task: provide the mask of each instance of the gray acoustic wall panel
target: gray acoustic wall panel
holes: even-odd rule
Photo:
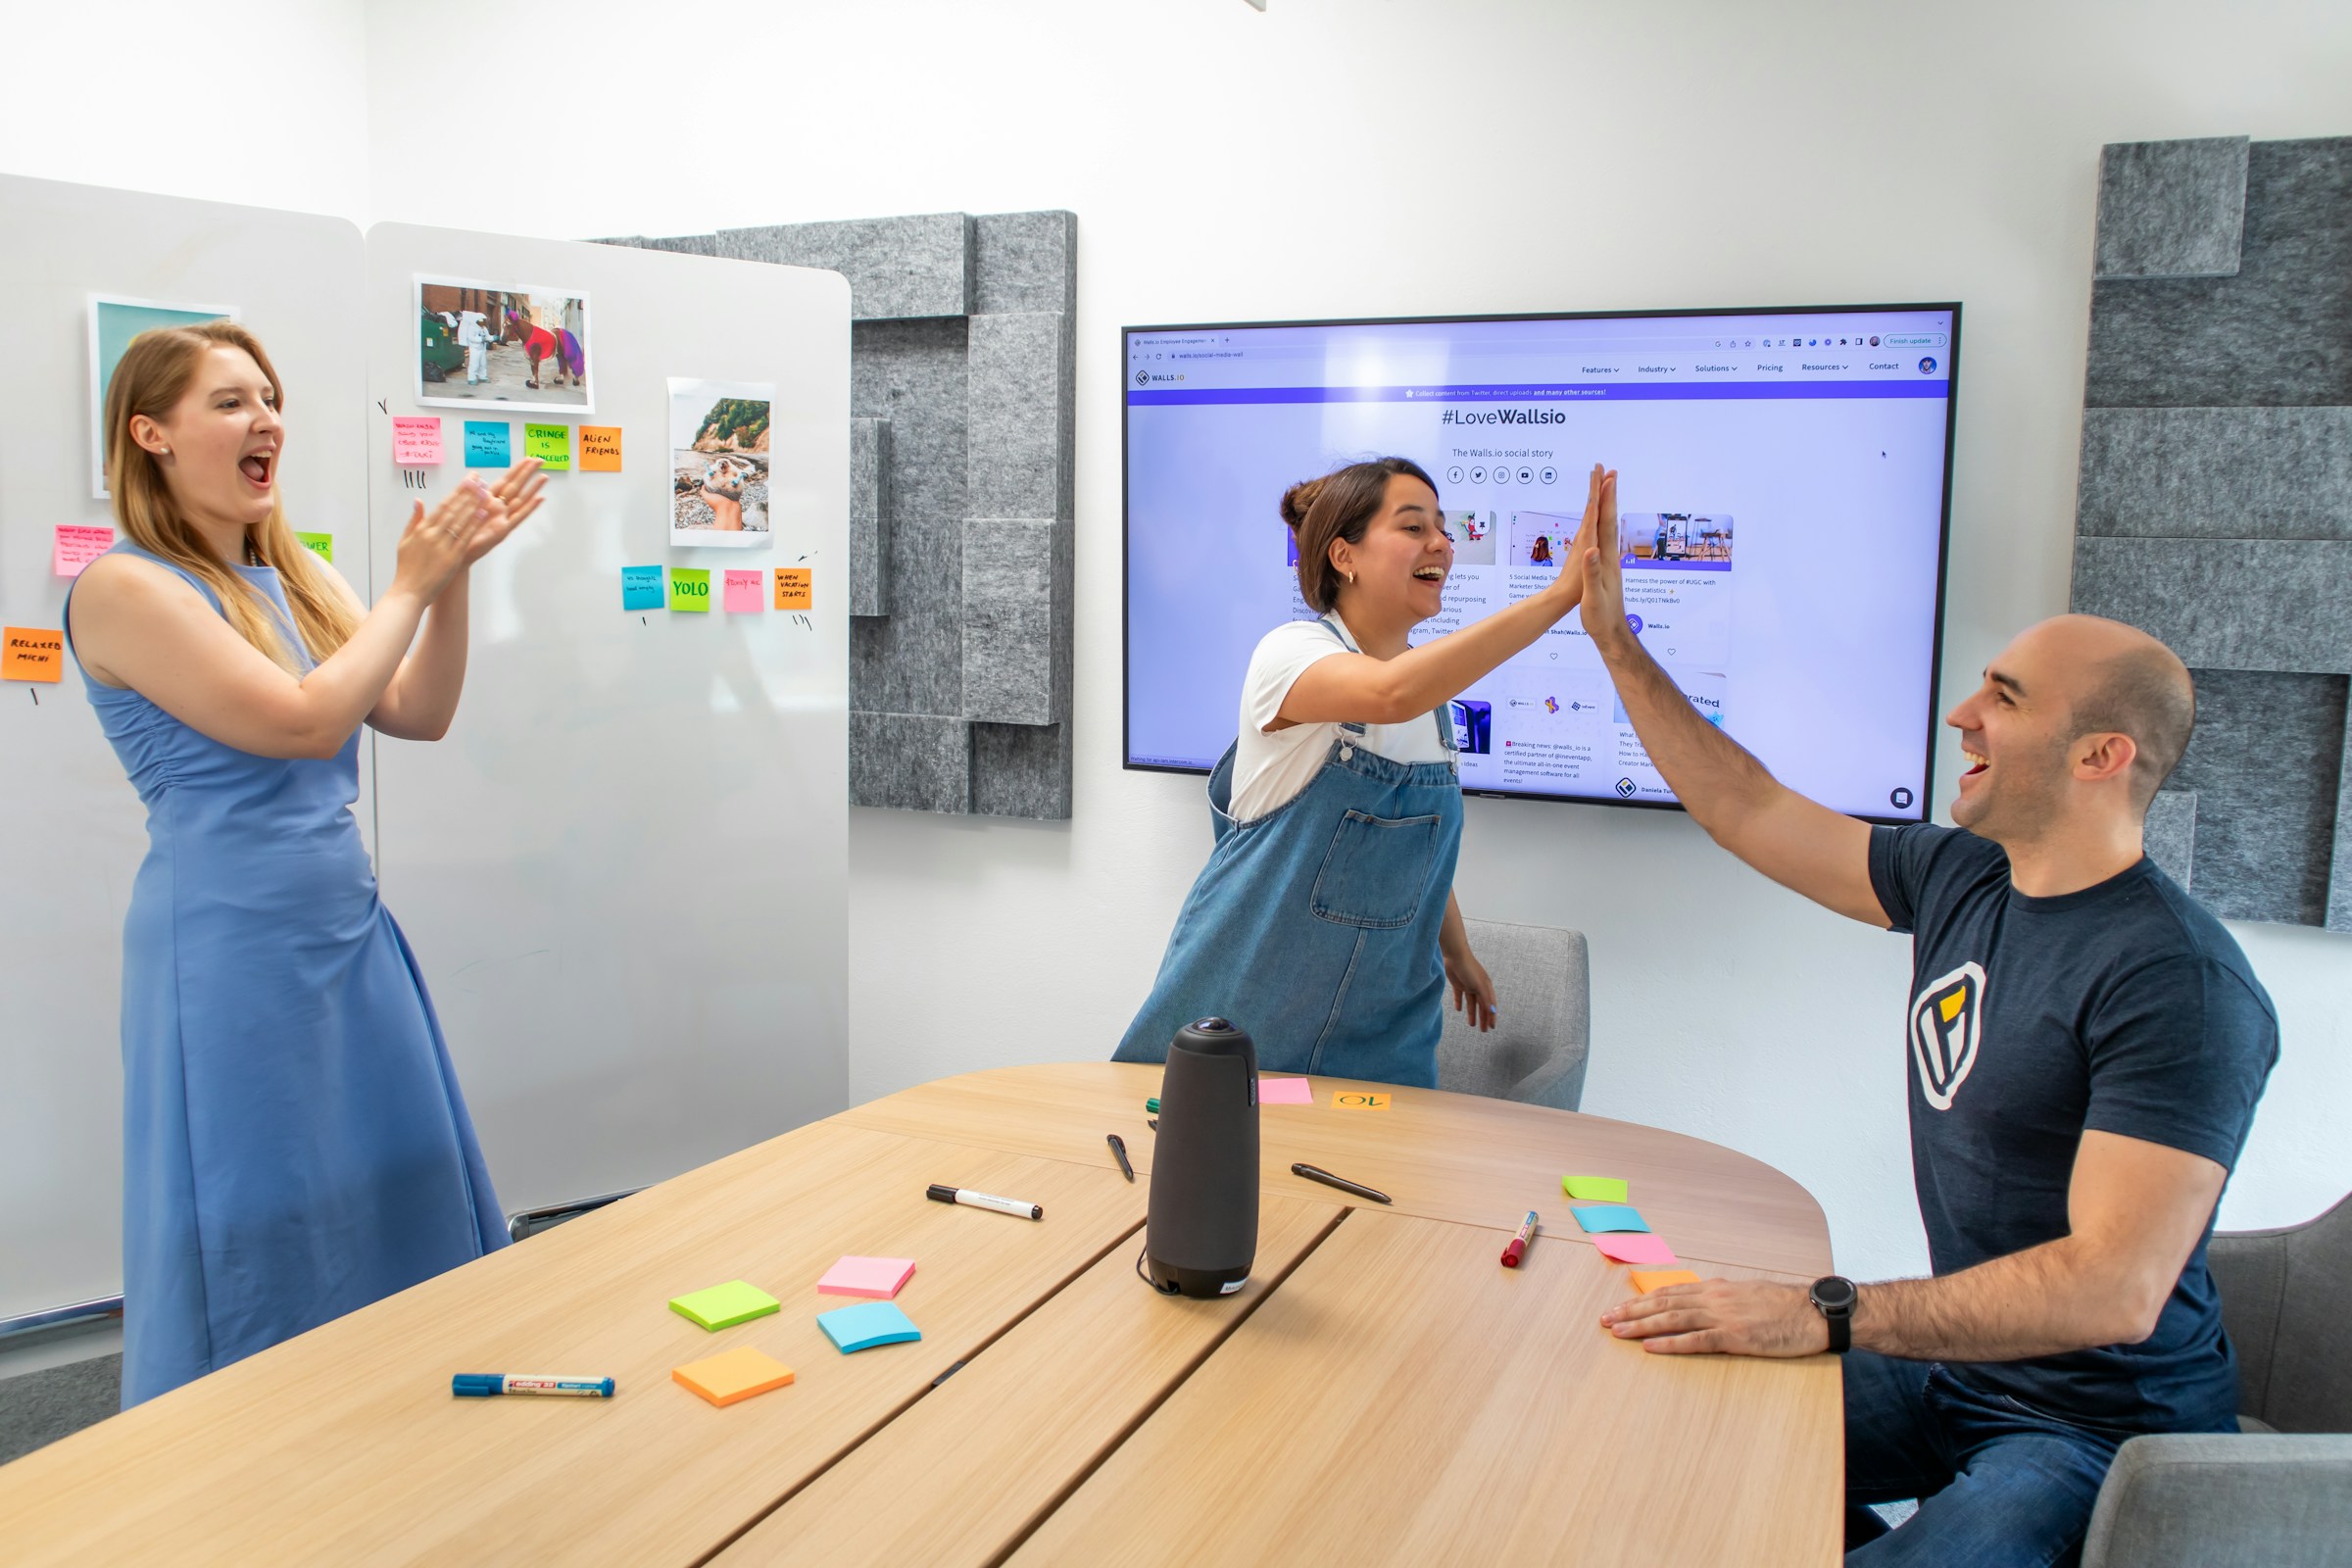
[[[2094,272],[2096,278],[2167,278],[2229,275],[2238,271],[2248,160],[2249,138],[2238,137],[2109,145],[2101,156]]]
[[[959,214],[735,229],[705,235],[607,242],[841,270],[852,282],[852,526],[846,570],[851,604],[851,802],[861,806],[1063,819],[1071,812],[1071,711],[1074,548],[1075,215],[1053,211],[973,216]]]
[[[2084,417],[2078,528],[2085,536],[2352,541],[2352,407],[2329,408],[2089,409]]]
[[[2073,606],[2143,626],[2187,661],[2198,684],[2198,723],[2185,758],[2148,816],[2148,853],[2170,867],[2186,860],[2190,892],[2225,917],[2352,928],[2352,782],[2346,763],[2346,699],[2352,673],[2352,136],[2304,141],[2171,143],[2110,148],[2103,161],[2078,520]],[[2226,210],[2233,163],[2242,157],[2242,207],[2234,221]],[[2221,256],[2235,227],[2236,272],[2226,274]]]
[[[2312,140],[2254,143],[2250,149],[2239,270],[2227,278],[2094,281],[2086,401],[2092,407],[2341,406],[2352,402],[2352,136]]]

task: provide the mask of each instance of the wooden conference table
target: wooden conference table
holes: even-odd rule
[[[1119,1177],[1103,1137],[1117,1131],[1148,1174],[1157,1067],[1081,1062],[978,1072],[906,1090],[754,1147],[391,1298],[0,1468],[0,1558],[10,1563],[1328,1563],[1832,1564],[1840,1550],[1841,1390],[1836,1362],[1655,1356],[1604,1333],[1595,1317],[1632,1287],[1576,1230],[1558,1182],[1565,1172],[1624,1176],[1644,1218],[1701,1273],[1809,1281],[1832,1265],[1822,1213],[1800,1187],[1761,1162],[1688,1137],[1590,1116],[1430,1091],[1399,1091],[1386,1112],[1335,1109],[1343,1080],[1314,1079],[1315,1105],[1264,1108],[1261,1230],[1251,1284],[1219,1302],[1160,1298],[1136,1278],[1148,1186]],[[844,1252],[913,1257],[918,1269],[898,1298],[923,1340],[844,1356],[815,1328],[815,1279]],[[717,1409],[668,1379],[673,1365],[748,1343],[798,1370],[794,1386]],[[611,1374],[615,1399],[452,1398],[453,1372]],[[783,1312],[712,1334],[666,1309],[672,1296],[739,1277],[783,1298]],[[924,1200],[937,1181],[1042,1202],[1041,1223]],[[1394,1207],[1358,1202],[1288,1172],[1301,1159],[1393,1193]],[[1499,1267],[1502,1245],[1531,1206],[1546,1224],[1521,1269]]]

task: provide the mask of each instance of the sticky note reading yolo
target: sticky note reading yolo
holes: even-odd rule
[[[1646,1232],[1651,1229],[1635,1208],[1621,1204],[1601,1204],[1571,1209],[1582,1230],[1589,1234],[1611,1232]]]
[[[709,570],[704,568],[673,568],[670,572],[670,609],[674,612],[707,612],[710,610]]]
[[[808,611],[813,609],[812,588],[812,568],[799,567],[778,567],[774,574],[774,609],[781,611]]]
[[[816,1289],[821,1294],[887,1299],[896,1296],[916,1269],[912,1259],[848,1255],[841,1258],[818,1281]]]
[[[113,547],[115,537],[113,528],[100,526],[60,525],[55,528],[53,555],[53,569],[55,576],[77,577],[83,567]]]
[[[1680,1260],[1662,1240],[1651,1234],[1607,1234],[1594,1238],[1595,1249],[1605,1256],[1622,1263],[1672,1266]]]
[[[393,452],[395,464],[401,466],[438,466],[443,463],[442,422],[440,416],[403,416],[393,417]]]
[[[724,1406],[795,1382],[794,1370],[754,1347],[744,1346],[674,1368],[671,1378],[716,1406]]]
[[[668,1301],[670,1308],[707,1329],[714,1331],[779,1311],[781,1303],[773,1297],[744,1281],[733,1281],[686,1295]]]
[[[1672,1269],[1652,1270],[1635,1269],[1629,1271],[1632,1282],[1639,1293],[1645,1295],[1668,1286],[1699,1283],[1699,1277],[1695,1272],[1685,1269]]]
[[[1332,1102],[1334,1108],[1345,1109],[1384,1111],[1392,1107],[1393,1098],[1390,1094],[1355,1091],[1335,1092]]]
[[[1623,1179],[1590,1176],[1567,1175],[1562,1177],[1562,1188],[1567,1197],[1573,1200],[1617,1203],[1624,1203],[1628,1197],[1628,1185]]]
[[[465,420],[465,466],[468,467],[505,467],[511,466],[511,427],[506,421],[478,421]]]
[[[1258,1080],[1259,1102],[1261,1105],[1286,1104],[1313,1104],[1310,1081],[1303,1077],[1270,1078],[1261,1076]]]
[[[562,424],[525,423],[526,456],[542,461],[548,470],[565,471],[571,467],[570,426]]]
[[[621,471],[621,431],[619,427],[599,427],[582,425],[579,429],[580,467],[587,471]]]
[[[0,679],[49,683],[62,681],[63,634],[61,630],[35,628],[0,627]]]
[[[297,533],[296,538],[303,547],[331,564],[333,558],[333,546],[332,535],[327,533]]]
[[[659,564],[638,566],[624,566],[620,569],[624,610],[661,610],[663,605],[663,567]]]
[[[759,569],[724,569],[724,609],[728,613],[759,612],[763,609],[761,573]]]
[[[895,1303],[878,1299],[818,1314],[817,1324],[844,1354],[884,1345],[921,1340],[920,1332]]]

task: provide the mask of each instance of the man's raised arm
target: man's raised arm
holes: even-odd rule
[[[1694,710],[1679,686],[1645,650],[1627,622],[1616,511],[1616,487],[1605,484],[1598,515],[1585,550],[1583,622],[1604,660],[1627,713],[1654,764],[1682,804],[1717,843],[1770,878],[1844,915],[1883,928],[1890,923],[1870,879],[1868,824],[1821,806],[1779,783],[1752,756]]]

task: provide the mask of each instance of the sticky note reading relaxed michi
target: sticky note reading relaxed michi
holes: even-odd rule
[[[774,573],[774,608],[778,611],[812,611],[812,568],[799,567],[778,567]]]
[[[437,466],[443,463],[442,422],[440,416],[404,416],[393,417],[393,453],[396,466]]]
[[[602,471],[616,472],[621,470],[621,431],[619,427],[583,426],[579,427],[579,467],[584,471]]]
[[[468,467],[505,467],[511,466],[511,425],[505,421],[466,420],[465,425],[465,466]]]
[[[540,460],[548,470],[567,471],[571,466],[570,426],[562,424],[525,423],[526,456]]]
[[[35,628],[0,627],[0,679],[47,683],[61,682],[64,640],[62,630]]]
[[[112,547],[116,535],[111,527],[68,524],[56,526],[53,550],[53,571],[55,575],[71,578],[76,577],[85,566]]]
[[[764,607],[761,578],[763,574],[760,569],[724,569],[724,609],[729,613],[760,612]]]
[[[710,608],[710,570],[704,568],[672,568],[670,572],[670,609],[674,612],[708,612]]]

